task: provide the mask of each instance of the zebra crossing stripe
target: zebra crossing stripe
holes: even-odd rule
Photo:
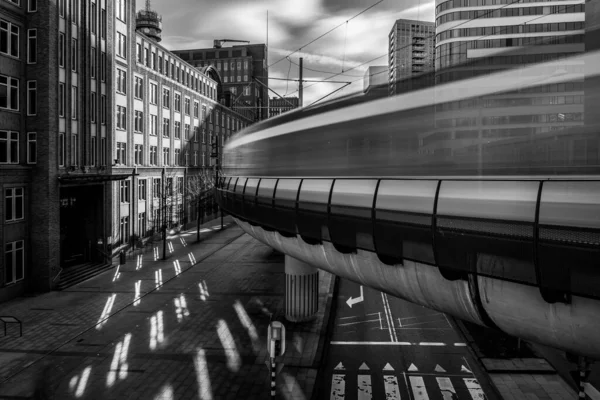
[[[371,376],[367,375],[359,374],[358,377],[358,389],[357,396],[358,400],[372,400],[372,389]]]
[[[452,400],[456,398],[456,392],[451,382],[450,378],[446,377],[436,377],[437,382],[440,389],[442,393],[443,397],[444,400]]]
[[[330,400],[343,400],[345,396],[345,376],[342,374],[333,374],[332,378],[332,382]]]
[[[386,393],[385,400],[401,400],[399,387],[396,375],[384,375],[383,380],[384,378],[385,395]]]
[[[484,400],[485,396],[483,391],[477,379],[473,378],[464,378],[463,380],[473,400]]]
[[[414,400],[429,400],[429,399],[423,378],[419,376],[410,376],[409,378],[414,398]]]

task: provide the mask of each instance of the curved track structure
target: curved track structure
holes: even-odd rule
[[[252,236],[280,251],[322,269],[398,297],[479,324],[499,329],[515,336],[593,358],[600,358],[600,221],[600,127],[597,116],[583,119],[583,109],[600,109],[600,52],[589,53],[484,75],[375,100],[352,96],[314,107],[291,112],[253,126],[231,139],[224,148],[223,175],[216,190],[220,204]],[[559,96],[569,96],[570,103],[536,104],[537,92],[541,99],[555,87]],[[510,106],[515,99],[532,102],[529,106]]]

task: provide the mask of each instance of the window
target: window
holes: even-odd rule
[[[120,183],[120,202],[123,203],[129,203],[130,201],[130,181],[128,180],[121,180]]]
[[[97,63],[97,55],[96,48],[92,46],[90,56],[90,68],[91,78],[95,79],[96,77]]]
[[[158,89],[158,85],[154,83],[150,83],[150,103],[153,104],[157,104]]]
[[[97,93],[95,92],[91,92],[90,111],[90,119],[92,123],[96,123],[97,107]]]
[[[179,194],[183,194],[184,188],[184,177],[177,177],[177,190]]]
[[[184,137],[185,140],[189,140],[190,136],[190,126],[189,124],[185,124]]]
[[[150,157],[149,164],[153,166],[156,166],[157,164],[157,146],[150,146]]]
[[[21,187],[17,188],[5,188],[5,218],[6,222],[16,221],[24,219],[24,188]]]
[[[106,99],[106,95],[101,95],[101,124],[106,124],[106,112],[107,108]]]
[[[146,212],[142,212],[138,214],[138,222],[139,232],[140,236],[145,236],[147,231],[146,224]]]
[[[59,13],[60,17],[64,18],[65,16],[65,0],[58,0],[58,5]]]
[[[18,240],[20,241],[10,242],[5,244],[5,284],[11,284],[19,281],[24,278],[24,240]]]
[[[129,241],[130,236],[129,225],[129,216],[124,216],[126,217],[121,217],[120,222],[120,233],[121,243],[125,243]]]
[[[28,37],[27,58],[27,62],[31,64],[37,62],[37,30],[35,29],[29,29],[28,32]]]
[[[143,132],[143,112],[141,111],[135,110],[134,123],[134,131],[137,132]]]
[[[190,115],[190,100],[189,98],[185,98],[185,108],[184,110],[186,115]]]
[[[126,22],[126,0],[116,0],[116,17],[120,20],[124,22]]]
[[[143,99],[143,78],[135,76],[134,96],[139,99]]]
[[[0,109],[7,109],[17,111],[19,110],[19,80],[11,77],[0,75]]]
[[[106,73],[107,69],[106,60],[106,54],[105,52],[101,52],[101,80],[102,82],[106,81]]]
[[[250,87],[246,86],[245,88],[244,86],[244,95],[249,96],[250,94]]]
[[[15,164],[19,162],[19,133],[11,131],[0,131],[0,164]]]
[[[71,45],[72,43],[71,50],[71,61],[72,71],[76,72],[77,70],[77,53],[78,55],[77,48],[77,39],[72,38]]]
[[[126,164],[126,143],[122,142],[117,142],[117,150],[116,154],[117,158],[116,160],[116,164]]]
[[[143,165],[143,145],[139,144],[135,144],[134,149],[134,164],[137,165]]]
[[[169,164],[169,149],[170,148],[167,147],[163,148],[163,164],[164,166],[168,166]]]
[[[65,144],[64,133],[59,133],[58,140],[58,165],[60,166],[64,166],[65,162]]]
[[[7,21],[0,19],[0,53],[19,58],[19,27]]]
[[[37,0],[28,0],[28,12],[36,12],[37,10]]]
[[[122,58],[126,59],[127,57],[126,39],[126,35],[122,34],[121,32],[117,32],[116,45],[117,43],[116,55]]]
[[[117,92],[119,92],[125,94],[126,92],[126,71],[119,69],[117,69],[117,83],[116,88]]]
[[[205,144],[206,142],[206,133],[204,130],[202,133],[202,143]]]
[[[163,107],[168,108],[169,108],[170,102],[170,90],[166,88],[163,88]]]
[[[202,108],[202,121],[206,121],[206,114],[207,110],[205,105],[203,103]]]
[[[92,136],[91,138],[91,142],[90,161],[90,165],[94,166],[97,165],[96,159],[97,153],[97,148],[96,146],[97,140],[96,136]]]
[[[126,107],[122,106],[117,106],[117,114],[116,125],[118,129],[126,129]]]
[[[37,115],[37,81],[27,81],[27,115]]]
[[[158,122],[157,124],[158,117],[155,115],[150,115],[150,135],[157,135],[158,127]]]
[[[159,178],[154,178],[153,181],[153,196],[154,198],[158,198],[160,197],[161,189],[161,179]]]
[[[58,44],[59,48],[58,53],[59,66],[64,68],[65,66],[65,56],[66,58],[65,49],[65,34],[61,32],[59,34],[59,40]]]
[[[228,83],[228,78],[226,75],[224,78],[224,82],[227,83]]]
[[[78,95],[78,90],[77,86],[73,85],[72,87],[71,100],[71,116],[73,120],[77,119],[77,115]]]
[[[170,123],[170,122],[169,118],[163,118],[163,137],[169,137],[170,135],[169,129]]]
[[[181,150],[179,149],[175,149],[174,152],[174,165],[179,166],[181,163],[181,158],[180,160],[181,154]]]
[[[244,69],[248,69],[248,62],[246,59],[244,62]]]
[[[159,73],[163,73],[163,59],[161,55],[159,55],[158,58],[158,71]]]
[[[107,156],[106,138],[104,137],[103,137],[101,139],[101,158],[100,162],[102,166],[106,165],[106,158],[107,160],[106,154]]]
[[[152,69],[155,70],[156,70],[156,54],[153,50],[152,52],[151,58],[152,64]]]
[[[194,117],[197,118],[199,117],[199,103],[195,101],[194,102]]]
[[[37,148],[36,133],[30,132],[28,133],[27,134],[27,163],[30,164],[35,164],[37,161]]]
[[[175,106],[174,104],[175,111],[180,112],[181,112],[181,94],[177,93],[175,93]]]
[[[241,82],[241,75],[237,75],[237,82]]]
[[[179,121],[175,121],[174,123],[175,139],[181,139],[181,122]]]
[[[202,157],[202,166],[205,167],[206,165],[205,159],[205,155],[203,152]]]
[[[193,133],[194,138],[194,142],[198,143],[198,137],[200,134],[200,127],[196,126],[194,126],[194,135]]]
[[[194,151],[194,166],[197,166],[198,165],[197,161],[198,163],[198,151]]]
[[[146,67],[150,67],[150,55],[149,50],[146,46],[144,49],[144,55],[145,63]]]
[[[71,155],[72,157],[71,164],[75,166],[79,164],[79,158],[78,135],[76,134],[72,134],[71,139]]]
[[[91,32],[94,34],[98,33],[97,32],[97,7],[96,3],[92,3],[91,6],[91,13],[90,17],[91,27]]]
[[[71,20],[73,24],[77,24],[79,18],[79,14],[78,10],[79,2],[78,0],[71,0],[70,4],[71,16]]]
[[[107,23],[106,9],[103,8],[101,11],[101,37],[102,39],[106,39]]]
[[[183,165],[188,166],[189,164],[189,153],[187,149],[185,152],[185,164]]]

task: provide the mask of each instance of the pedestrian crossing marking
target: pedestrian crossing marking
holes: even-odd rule
[[[414,376],[410,376],[409,379],[411,384],[413,395],[415,400],[429,400],[429,396],[428,396],[424,381],[422,377]]]
[[[451,382],[450,378],[444,377],[437,377],[436,379],[439,387],[442,393],[443,397],[444,400],[454,400],[456,395],[456,392]]]
[[[369,368],[366,364],[366,363],[363,362],[359,368],[359,370],[369,370]]]
[[[384,398],[387,400],[401,400],[401,398],[398,384],[397,377],[393,375],[385,375],[384,378],[384,384],[386,397]]]
[[[358,375],[358,390],[357,394],[358,400],[372,400],[372,392],[371,375]]]
[[[473,378],[465,378],[464,381],[470,394],[471,394],[472,399],[477,400],[484,400],[485,396],[481,387],[477,379]]]
[[[436,364],[435,371],[438,372],[446,372],[446,370],[438,364]]]
[[[467,368],[463,365],[461,365],[461,372],[472,373],[472,371]]]
[[[342,363],[341,361],[334,369],[335,370],[345,370],[345,368]]]
[[[332,378],[332,383],[330,399],[333,400],[343,400],[345,396],[345,379],[344,375],[338,374],[334,374]]]
[[[412,363],[411,363],[408,369],[408,371],[418,371],[418,368]]]
[[[394,368],[388,363],[387,362],[383,369],[383,371],[394,371]]]

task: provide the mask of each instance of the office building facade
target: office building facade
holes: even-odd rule
[[[211,140],[221,145],[234,132],[251,123],[245,117],[222,106],[218,97],[220,78],[215,70],[200,72],[136,29],[135,2],[124,0],[59,0],[55,1],[12,0],[0,2],[0,181],[2,188],[0,214],[0,239],[3,255],[0,259],[0,301],[31,291],[45,291],[56,287],[68,273],[82,266],[111,264],[113,254],[133,244],[133,238],[143,238],[160,229],[162,220],[178,227],[193,219],[197,210],[187,182],[212,180],[215,160],[211,161]],[[174,193],[166,199],[162,198],[163,186]],[[173,184],[165,185],[162,178]]]
[[[413,20],[399,19],[395,23],[389,35],[389,52],[388,63],[389,73],[388,78],[390,95],[403,92],[407,88],[399,88],[399,82],[410,82],[409,77],[422,74],[434,69],[434,51],[435,24],[431,22]]]
[[[269,104],[268,73],[267,63],[268,57],[268,50],[265,44],[252,44],[250,45],[236,45],[226,48],[218,48],[183,50],[172,51],[183,60],[198,68],[212,67],[222,76],[223,94],[226,100],[225,105],[237,111],[246,110],[252,113],[254,122],[269,118],[268,108]]]
[[[273,117],[299,107],[299,97],[286,97],[284,98],[274,97],[270,100],[269,117]]]

